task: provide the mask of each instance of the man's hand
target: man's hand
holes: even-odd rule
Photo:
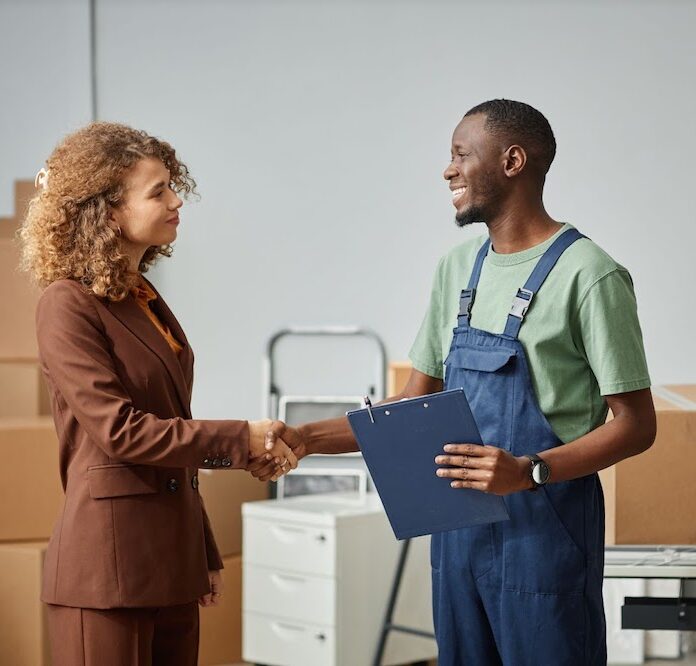
[[[247,469],[253,476],[261,481],[276,480],[281,476],[297,466],[297,462],[307,454],[306,442],[299,428],[288,426],[280,421],[275,421],[267,436],[268,443],[271,447],[279,442],[288,447],[295,458],[295,463],[292,467],[288,466],[283,468],[274,460],[267,456],[260,457],[250,462]]]
[[[212,570],[208,572],[209,582],[211,590],[208,594],[201,596],[198,600],[199,605],[203,607],[215,606],[219,604],[223,589],[223,584],[220,571],[216,570]]]
[[[447,465],[451,467],[437,469],[437,476],[453,479],[450,484],[454,488],[471,488],[498,495],[507,495],[518,491],[530,489],[533,485],[529,476],[530,462],[527,457],[516,457],[504,450],[494,446],[470,444],[448,444],[443,447],[447,455],[438,455],[434,461],[439,465]]]
[[[257,470],[260,466],[273,468],[274,472],[268,478],[275,476],[273,480],[297,467],[298,459],[292,449],[277,435],[286,429],[285,423],[279,421],[263,420],[249,422],[250,437],[249,442],[249,457],[247,467],[247,471]]]

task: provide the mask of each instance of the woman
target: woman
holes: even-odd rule
[[[283,423],[267,421],[191,420],[190,405],[194,358],[182,329],[162,298],[142,274],[161,256],[170,256],[176,235],[182,198],[194,191],[195,183],[170,144],[128,127],[111,123],[94,123],[63,139],[38,177],[44,189],[32,200],[21,232],[24,266],[44,288],[36,312],[40,362],[49,390],[60,447],[60,469],[66,500],[50,541],[45,562],[42,598],[48,605],[48,625],[54,665],[196,664],[198,645],[198,607],[216,603],[221,591],[219,571],[223,566],[197,488],[197,468],[246,468],[251,464],[276,465],[275,477],[298,464],[291,450],[272,433],[282,433]]]

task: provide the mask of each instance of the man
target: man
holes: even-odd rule
[[[630,274],[572,226],[553,220],[543,206],[543,186],[557,146],[547,119],[529,104],[495,99],[472,108],[454,130],[451,161],[443,174],[452,192],[458,226],[485,223],[489,234],[454,247],[438,264],[429,307],[410,354],[414,366],[405,390],[394,400],[463,386],[485,444],[449,443],[437,459],[439,476],[449,479],[453,488],[472,488],[505,496],[510,521],[438,534],[432,537],[433,603],[440,666],[477,665],[591,665],[607,663],[602,593],[604,542],[604,506],[597,471],[647,449],[655,439],[655,415]],[[281,435],[299,455],[353,451],[357,447],[344,418],[289,429]],[[255,474],[269,476],[271,468],[260,468]],[[608,407],[615,417],[605,424]]]

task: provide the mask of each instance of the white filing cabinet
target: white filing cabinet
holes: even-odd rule
[[[400,547],[394,536],[376,492],[362,497],[357,493],[302,496],[243,504],[243,655],[244,661],[271,666],[369,666],[372,662],[380,633]],[[413,540],[394,617],[396,623],[432,632],[429,537]],[[388,640],[383,665],[403,664],[436,657],[436,643],[426,638],[392,632]]]

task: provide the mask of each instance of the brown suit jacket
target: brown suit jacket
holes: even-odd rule
[[[60,470],[66,498],[51,538],[45,560],[42,598],[45,602],[77,607],[100,608],[163,606],[187,603],[210,591],[206,572],[223,566],[197,489],[197,467],[245,468],[248,455],[248,423],[234,420],[191,420],[190,407],[194,357],[180,326],[160,296],[152,305],[157,315],[184,347],[178,358],[132,297],[113,303],[86,293],[76,281],[58,280],[45,289],[37,308],[37,331],[40,361],[49,390],[60,449]]]

